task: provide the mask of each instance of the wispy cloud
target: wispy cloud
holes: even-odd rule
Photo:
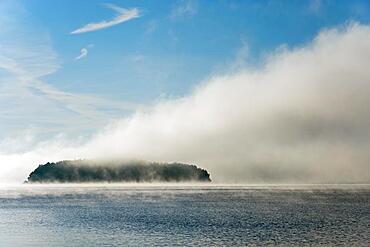
[[[131,116],[108,126],[84,145],[75,144],[75,140],[64,143],[57,139],[33,146],[30,151],[10,155],[0,153],[0,159],[4,166],[0,167],[0,181],[22,181],[37,164],[64,159],[89,158],[109,158],[142,159],[160,161],[178,161],[198,164],[210,171],[215,182],[274,182],[285,183],[289,182],[308,183],[369,182],[370,109],[364,106],[370,105],[370,73],[368,67],[370,60],[370,26],[349,25],[345,30],[335,29],[323,31],[312,42],[300,48],[279,50],[268,56],[262,68],[247,69],[222,76],[216,76],[205,82],[189,95],[182,98],[161,101],[150,110],[138,112]],[[31,137],[23,142],[33,142]],[[4,145],[11,145],[7,140]]]
[[[90,48],[92,48],[95,46],[92,44],[90,44],[86,47],[85,47],[80,50],[80,54],[76,57],[75,56],[75,60],[79,60],[87,56]]]
[[[79,60],[87,56],[88,54],[88,50],[86,48],[82,48],[80,51],[80,55],[75,58],[77,60]]]
[[[92,23],[90,23],[86,25],[71,32],[71,34],[77,34],[94,31],[110,27],[130,20],[136,18],[140,17],[140,12],[138,8],[135,8],[127,9],[111,4],[105,4],[105,6],[115,11],[115,12],[119,14],[114,18],[110,20],[104,20],[100,22]]]
[[[60,67],[58,56],[52,48],[49,35],[31,24],[24,26],[23,21],[24,15],[18,14],[16,19],[13,13],[18,13],[16,6],[11,8],[12,11],[5,10],[0,6],[0,16],[7,16],[13,25],[7,25],[7,29],[0,29],[0,113],[1,117],[0,126],[0,137],[3,139],[22,129],[33,128],[35,132],[39,131],[43,135],[54,135],[61,132],[69,134],[83,132],[88,132],[107,123],[111,119],[120,117],[124,114],[135,110],[142,106],[138,104],[109,99],[93,94],[84,94],[64,91],[47,83],[43,77],[57,71]],[[83,48],[88,51],[92,48],[93,43]],[[83,50],[80,55],[87,56]],[[4,151],[1,147],[0,153]]]
[[[198,12],[198,5],[197,1],[193,0],[183,0],[179,2],[172,8],[172,10],[170,16],[173,19],[181,17],[190,17],[196,15]]]

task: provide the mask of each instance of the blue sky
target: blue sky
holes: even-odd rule
[[[198,164],[211,172],[213,178],[219,181],[249,182],[254,179],[290,181],[325,182],[368,182],[370,133],[370,73],[368,67],[370,56],[370,1],[299,0],[295,1],[177,0],[172,1],[76,0],[0,0],[0,162],[0,180],[11,179],[22,181],[37,164],[68,159],[120,158]]]
[[[281,46],[295,47],[304,45],[315,37],[320,30],[338,26],[353,20],[367,25],[370,20],[370,1],[364,1],[220,1],[198,1],[194,0],[174,1],[143,1],[57,0],[53,1],[41,0],[1,0],[0,5],[0,25],[3,29],[0,33],[0,55],[6,58],[0,68],[0,108],[2,115],[0,136],[6,136],[30,129],[38,134],[79,133],[88,132],[105,125],[109,120],[126,116],[140,109],[144,109],[161,99],[181,97],[188,94],[193,88],[204,80],[214,75],[227,73],[245,66],[258,66],[265,55]],[[107,6],[107,3],[126,9],[138,9],[139,17],[99,30],[75,34],[70,33],[88,24],[109,20],[117,16],[117,12]],[[10,59],[31,74],[32,83],[25,86],[18,72],[10,71],[5,63]],[[78,59],[81,49],[85,49],[86,55]],[[16,89],[10,80],[20,80]],[[10,43],[12,49],[4,49]],[[16,51],[23,51],[24,55],[19,55]],[[28,51],[32,56],[24,56]]]

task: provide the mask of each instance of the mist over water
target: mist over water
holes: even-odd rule
[[[248,245],[261,246],[273,245],[278,246],[366,246],[369,241],[369,231],[370,216],[368,208],[370,197],[370,186],[238,186],[170,185],[132,185],[127,186],[105,185],[63,185],[0,187],[0,245],[9,246],[139,246],[167,245],[174,246],[242,246]]]
[[[292,48],[284,47],[266,57],[260,68],[247,68],[224,75],[216,75],[200,84],[190,95],[178,99],[161,101],[149,110],[137,112],[131,116],[111,124],[83,144],[70,140],[61,141],[56,139],[34,145],[21,153],[3,151],[0,155],[0,182],[22,182],[38,164],[59,160],[84,158],[111,159],[139,159],[160,162],[181,162],[195,164],[209,171],[213,180],[217,182],[314,183],[368,183],[370,175],[370,107],[370,71],[368,67],[370,63],[370,27],[353,23],[342,27],[324,30],[312,41],[301,47]]]

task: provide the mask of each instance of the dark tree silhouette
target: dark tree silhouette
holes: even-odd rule
[[[207,182],[211,182],[210,174],[205,170],[192,165],[177,163],[154,163],[139,161],[125,162],[77,160],[73,161],[62,161],[54,163],[47,163],[43,165],[39,165],[33,172],[31,172],[26,182],[35,183],[73,183],[96,182],[182,182],[190,181]]]

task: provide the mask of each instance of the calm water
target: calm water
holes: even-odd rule
[[[149,187],[119,186],[21,186],[0,188],[0,246],[169,246],[242,246],[249,245],[256,246],[276,245],[287,246],[291,245],[324,246],[370,246],[370,186],[296,186],[292,187],[192,186]]]

